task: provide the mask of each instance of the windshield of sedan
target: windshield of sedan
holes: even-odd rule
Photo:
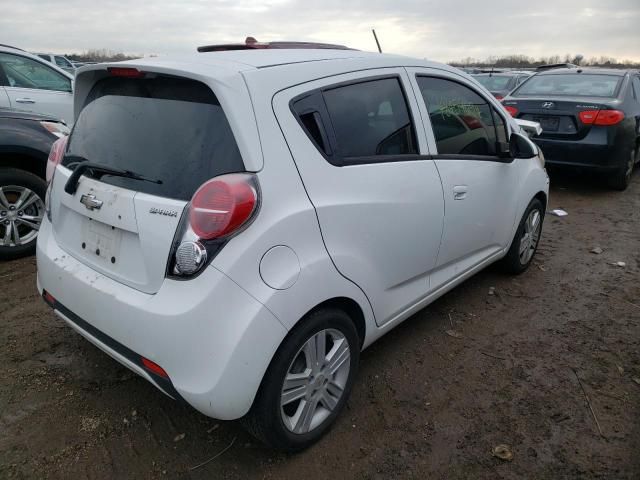
[[[602,97],[614,97],[618,89],[622,76],[599,74],[579,74],[574,73],[568,74],[536,75],[531,78],[511,95],[518,97],[536,95],[577,96]]]
[[[505,75],[479,75],[474,77],[477,81],[490,91],[507,90],[510,80],[514,77]]]

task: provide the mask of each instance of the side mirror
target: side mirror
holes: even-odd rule
[[[519,133],[512,133],[510,138],[509,147],[510,154],[512,158],[531,158],[537,156],[539,151],[536,145],[527,137]]]

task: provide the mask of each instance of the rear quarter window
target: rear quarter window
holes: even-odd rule
[[[244,165],[233,134],[221,105],[212,90],[203,83],[181,78],[159,76],[155,78],[133,79],[114,77],[98,81],[87,97],[87,102],[79,115],[70,138],[63,165],[72,167],[75,162],[88,161],[133,172],[163,182],[157,184],[121,177],[105,175],[100,181],[117,186],[154,195],[188,201],[200,185],[209,179],[222,174],[244,171]]]

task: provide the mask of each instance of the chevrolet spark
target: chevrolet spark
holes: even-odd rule
[[[529,267],[539,242],[549,189],[542,154],[503,107],[471,78],[451,67],[416,59],[338,49],[259,49],[201,52],[198,54],[85,67],[76,76],[75,103],[76,123],[70,136],[55,143],[49,159],[46,210],[37,242],[38,289],[57,316],[92,343],[172,397],[218,420],[240,419],[249,431],[272,447],[288,450],[301,450],[324,434],[342,410],[353,386],[361,351],[395,326],[484,267],[499,260],[507,270],[518,274]]]

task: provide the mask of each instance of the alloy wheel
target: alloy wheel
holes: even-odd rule
[[[9,247],[14,247],[28,244],[36,238],[43,218],[45,208],[42,200],[35,192],[28,188],[14,185],[0,187],[0,246]]]
[[[288,430],[296,434],[305,434],[316,428],[326,420],[337,406],[343,395],[350,373],[350,346],[345,336],[337,329],[325,329],[314,334],[302,347],[295,356],[288,369],[283,384],[280,403],[282,420]]]
[[[520,240],[519,251],[519,258],[522,265],[528,264],[535,252],[540,235],[542,222],[541,212],[537,209],[532,209],[529,213],[525,222],[523,234]]]

